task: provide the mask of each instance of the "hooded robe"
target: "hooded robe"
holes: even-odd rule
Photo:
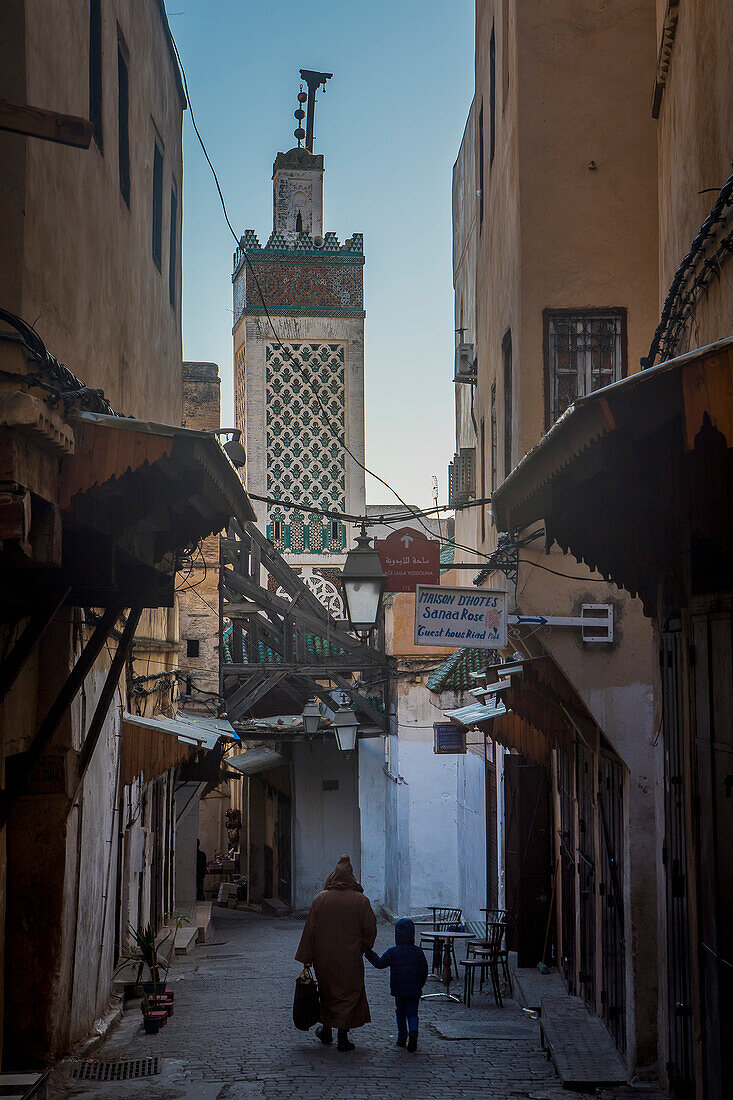
[[[374,945],[377,931],[376,920],[369,901],[356,879],[348,856],[342,856],[326,882],[324,889],[313,900],[295,958],[305,965],[313,965],[320,992],[321,1024],[346,1030],[361,1026],[371,1020],[364,982],[363,953]]]

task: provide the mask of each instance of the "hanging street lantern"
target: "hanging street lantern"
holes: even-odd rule
[[[372,630],[376,624],[381,598],[387,578],[382,569],[378,552],[374,549],[362,523],[361,532],[356,541],[356,546],[348,552],[341,576],[343,582],[348,619],[352,630],[368,632]]]
[[[358,723],[355,712],[349,708],[340,708],[336,712],[332,722],[339,750],[346,752],[352,751],[356,747]]]
[[[305,732],[307,737],[313,737],[318,731],[321,715],[320,707],[315,697],[311,697],[306,703],[303,710],[302,715]]]

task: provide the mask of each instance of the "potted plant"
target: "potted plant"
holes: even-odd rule
[[[150,980],[141,984],[147,997],[162,995],[165,990],[165,975],[169,966],[169,960],[159,956],[159,949],[171,934],[170,930],[158,945],[156,933],[151,923],[137,927],[130,926],[129,932],[134,944],[134,950],[131,957],[136,958],[139,963],[137,979],[137,983],[140,984],[146,966],[150,976]]]
[[[141,1002],[141,1009],[143,1016],[143,1021],[144,1029],[146,1034],[158,1034],[162,1021],[162,1013],[156,1010],[155,1005],[146,995]]]

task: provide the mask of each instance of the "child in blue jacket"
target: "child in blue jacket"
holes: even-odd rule
[[[415,924],[408,918],[402,918],[395,924],[395,946],[388,949],[381,957],[370,949],[364,953],[373,966],[379,969],[390,968],[390,992],[394,996],[398,1031],[397,1045],[413,1052],[417,1050],[419,1000],[428,975],[428,963],[423,950],[415,944]]]

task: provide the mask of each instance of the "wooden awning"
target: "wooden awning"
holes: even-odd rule
[[[111,602],[124,606],[134,602],[145,607],[170,606],[176,554],[207,536],[225,529],[232,516],[242,523],[257,518],[240,479],[215,436],[209,433],[115,416],[76,412],[71,415],[76,440],[74,453],[62,458],[59,499],[63,514],[64,541],[62,571],[73,583],[72,601],[82,605],[105,607]]]
[[[536,763],[549,765],[553,747],[571,742],[576,728],[590,736],[595,723],[575,690],[551,657],[545,655],[523,661],[512,661],[511,668],[520,669],[520,674],[501,676],[502,666],[494,666],[490,671],[500,678],[500,684],[510,680],[510,685],[499,692],[507,713],[499,713],[500,707],[476,708],[476,719],[469,724],[487,732],[492,739],[505,747],[520,753]],[[481,718],[480,709],[486,710],[489,717]]]
[[[646,370],[576,401],[493,494],[493,506],[499,530],[514,531],[544,519],[548,546],[554,542],[586,564],[642,598],[648,615],[655,610],[659,577],[666,576],[679,606],[686,602],[685,579],[690,567],[690,556],[698,550],[708,569],[723,574],[730,568],[733,539],[733,337]]]
[[[183,714],[170,718],[160,715],[153,717],[123,713],[121,759],[121,781],[124,786],[142,775],[145,782],[149,782],[177,764],[189,761],[199,752],[209,752],[215,749],[220,739],[239,741],[239,736],[228,721],[206,717],[199,719]]]

